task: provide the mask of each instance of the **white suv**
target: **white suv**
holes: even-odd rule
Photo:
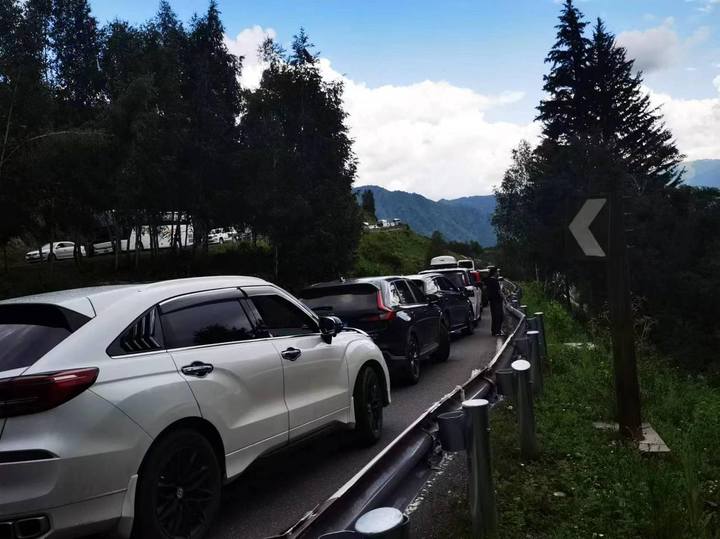
[[[211,244],[222,244],[222,243],[235,240],[237,236],[237,233],[234,227],[228,227],[224,228],[215,228],[210,230],[208,236],[208,243]]]
[[[72,537],[109,530],[139,538],[203,537],[218,509],[222,484],[234,478],[262,454],[332,423],[353,427],[360,443],[376,442],[382,430],[383,407],[390,402],[388,371],[381,352],[365,333],[343,329],[339,318],[319,317],[288,293],[267,282],[251,277],[205,277],[148,284],[86,288],[0,301],[0,537]]]

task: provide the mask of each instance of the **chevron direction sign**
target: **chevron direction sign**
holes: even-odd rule
[[[606,258],[607,254],[607,246],[603,245],[607,240],[607,214],[608,198],[588,198],[584,202],[570,224],[569,229],[585,257],[593,258],[597,259]],[[604,219],[597,219],[602,212]],[[594,229],[599,229],[595,233]],[[593,226],[596,222],[597,226]]]

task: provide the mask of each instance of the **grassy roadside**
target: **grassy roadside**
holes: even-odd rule
[[[598,537],[703,538],[720,537],[720,392],[700,378],[691,377],[671,367],[669,363],[647,351],[641,351],[639,361],[643,403],[643,418],[651,423],[672,450],[671,454],[663,456],[643,456],[612,433],[595,429],[592,421],[612,421],[614,396],[607,343],[592,337],[557,303],[547,300],[536,285],[526,285],[523,300],[534,311],[543,310],[546,314],[550,360],[544,396],[535,406],[542,455],[537,462],[522,462],[519,453],[514,411],[506,406],[492,412],[492,436],[501,537],[551,537],[555,538]],[[570,349],[561,343],[595,341],[596,350]],[[466,514],[457,518],[467,526]]]

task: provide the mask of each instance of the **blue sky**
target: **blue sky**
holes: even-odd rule
[[[357,104],[363,99],[372,100],[375,108],[379,94],[359,91],[384,87],[416,89],[425,80],[437,84],[424,90],[439,93],[444,88],[469,90],[478,98],[465,104],[482,112],[482,121],[503,131],[507,124],[526,127],[533,119],[547,65],[542,62],[555,37],[554,27],[561,6],[554,0],[479,1],[375,0],[219,0],[219,4],[229,40],[252,26],[272,33],[282,43],[287,43],[300,26],[304,26],[335,74],[341,74],[359,88],[349,88],[351,114],[367,115],[367,105]],[[647,89],[669,108],[668,118],[682,119],[691,109],[698,117],[690,124],[677,125],[678,144],[690,158],[720,157],[720,140],[693,142],[698,126],[711,131],[714,125],[720,133],[720,80],[713,82],[720,74],[720,0],[584,0],[576,3],[590,21],[600,16],[645,69]],[[103,23],[116,17],[138,24],[154,15],[158,3],[142,0],[90,0],[94,15]],[[493,166],[487,177],[452,194],[469,194],[490,189],[490,180],[499,174],[510,158],[507,144],[492,152]],[[396,170],[390,174],[409,176],[395,182],[381,174],[388,187],[412,188],[438,199],[442,192],[414,185],[411,170]],[[171,4],[184,21],[207,8],[206,1],[171,0]],[[442,140],[423,140],[411,154],[417,159],[437,148]],[[360,178],[366,183],[383,183],[369,176]],[[428,122],[442,121],[450,117],[420,119]],[[477,177],[479,171],[471,167],[465,171]],[[361,174],[370,173],[363,165],[360,151]],[[384,115],[375,110],[375,121]],[[363,137],[359,126],[355,137]],[[463,127],[452,121],[455,130]],[[486,96],[492,103],[481,101]]]

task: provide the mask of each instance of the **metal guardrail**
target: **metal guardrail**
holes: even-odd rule
[[[404,511],[420,491],[431,473],[433,458],[440,453],[437,418],[441,414],[462,409],[463,401],[482,398],[492,401],[497,397],[495,374],[498,370],[508,368],[517,355],[526,356],[528,347],[526,333],[529,328],[525,313],[518,307],[522,291],[517,285],[505,280],[502,287],[506,298],[505,307],[506,323],[510,317],[514,322],[514,328],[487,366],[473,372],[469,379],[432,405],[364,467],[329,498],[307,514],[289,529],[274,539],[316,539],[326,534],[350,529],[360,516],[378,507],[393,507]]]

